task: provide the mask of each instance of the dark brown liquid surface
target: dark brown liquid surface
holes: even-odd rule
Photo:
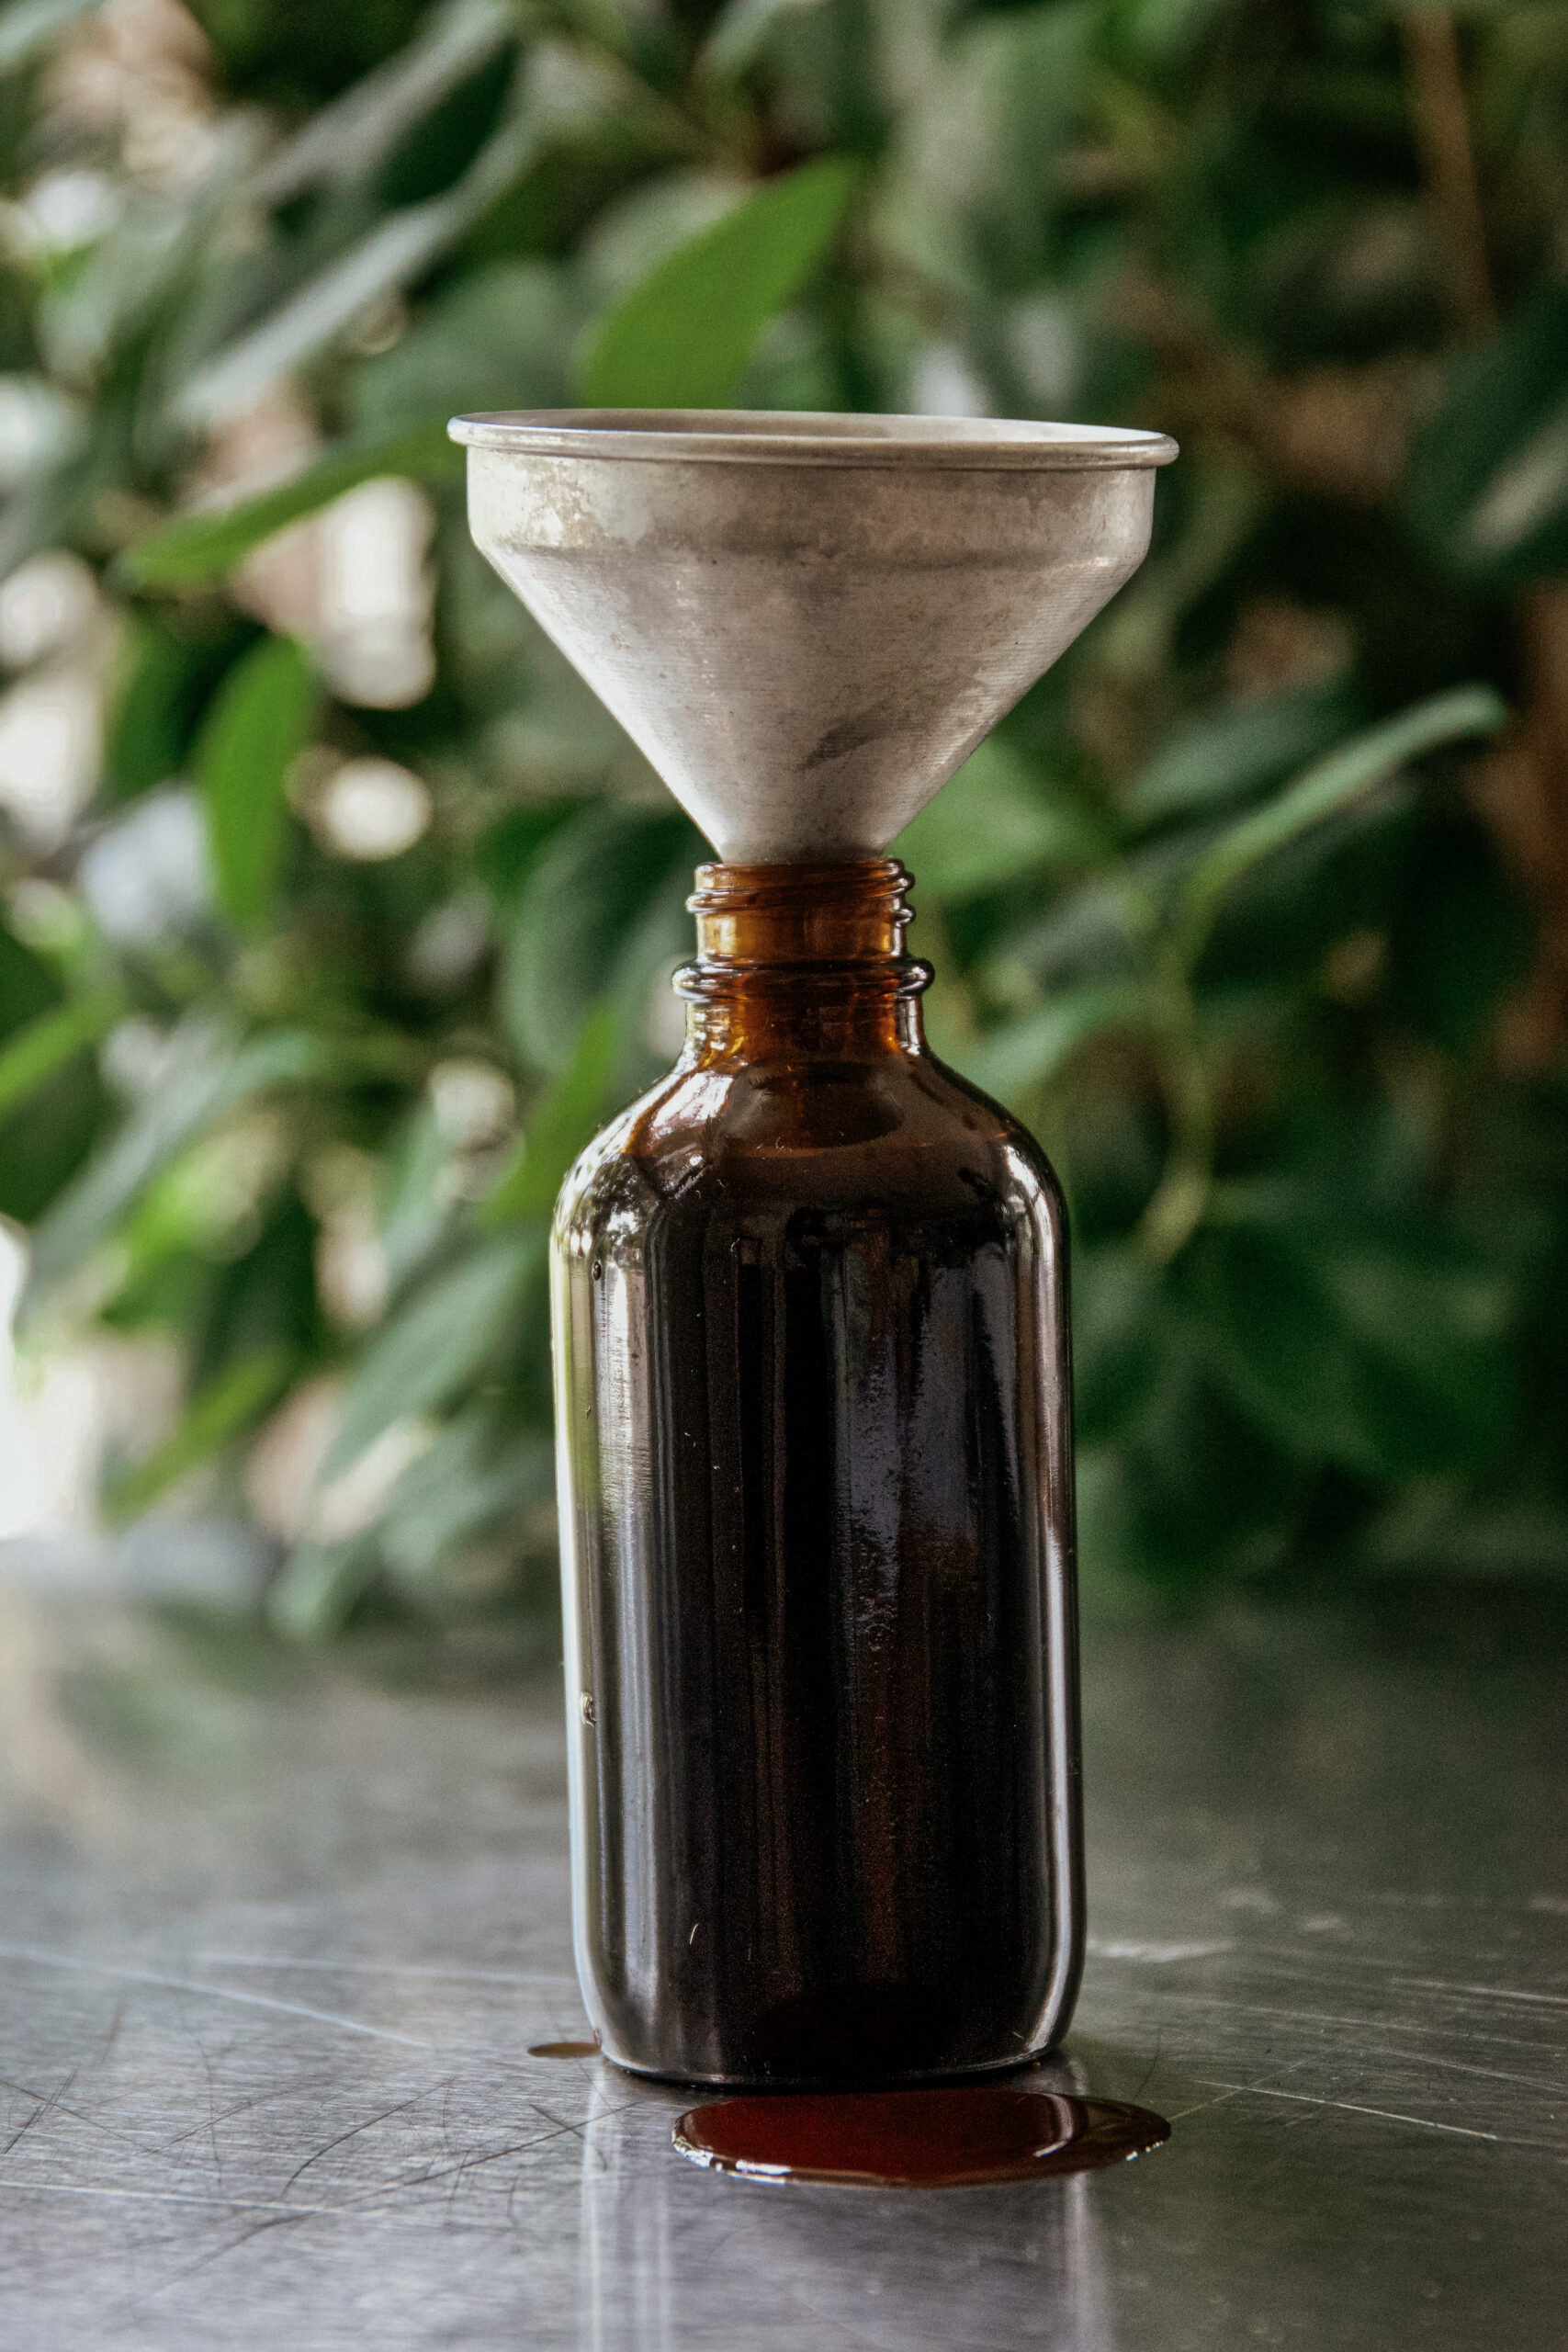
[[[576,2040],[567,2039],[528,2046],[527,2054],[532,2057],[555,2060],[578,2060],[596,2058],[600,2053],[599,2043],[593,2040]]]
[[[1015,2180],[1100,2168],[1136,2157],[1168,2140],[1170,2127],[1162,2118],[1137,2106],[1059,2094],[983,2087],[944,2087],[899,2092],[743,2097],[703,2106],[682,2115],[673,2132],[675,2148],[699,2165],[749,2177],[880,2187],[956,2186]]]

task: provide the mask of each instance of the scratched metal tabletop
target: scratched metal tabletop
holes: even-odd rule
[[[0,2339],[7,2352],[464,2346],[470,2352],[972,2347],[1193,2348],[1568,2346],[1568,1637],[1560,1617],[1441,1601],[1225,1614],[1200,1624],[1099,1628],[1086,1645],[1092,1954],[1062,2079],[1156,2107],[1175,2127],[1169,2145],[1133,2165],[1072,2181],[904,2195],[739,2183],[696,2171],[670,2147],[680,2092],[634,2083],[602,2063],[531,2058],[527,2046],[584,2030],[569,1954],[559,1689],[547,1665],[435,1689],[378,1654],[296,1662],[236,1619],[54,1593],[34,1581],[0,1581]]]

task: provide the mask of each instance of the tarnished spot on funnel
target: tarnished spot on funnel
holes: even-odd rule
[[[450,430],[469,447],[469,514],[475,542],[613,712],[728,863],[787,863],[880,854],[1134,570],[1148,546],[1155,469],[1176,455],[1160,434],[1003,421],[721,412],[536,412],[456,419]]]

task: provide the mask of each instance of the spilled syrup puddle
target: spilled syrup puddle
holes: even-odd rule
[[[674,2130],[674,2147],[700,2165],[751,2178],[897,2188],[994,2183],[1096,2169],[1135,2158],[1168,2140],[1170,2127],[1161,2117],[1136,2106],[1055,2093],[983,2087],[946,2087],[907,2091],[740,2097],[702,2106],[682,2115]]]

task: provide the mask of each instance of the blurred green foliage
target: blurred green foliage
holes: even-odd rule
[[[1452,10],[1363,0],[349,0],[329,13],[260,0],[17,0],[0,17],[0,442],[6,928],[0,931],[0,1210],[32,1226],[34,1325],[172,1337],[186,1366],[186,1415],[146,1458],[111,1469],[110,1506],[260,1496],[290,1545],[273,1600],[279,1624],[310,1634],[385,1601],[433,1617],[541,1591],[551,1542],[544,1231],[558,1177],[592,1129],[671,1058],[669,993],[699,838],[468,543],[448,412],[571,402],[976,410],[1161,425],[1181,437],[1147,567],[908,831],[937,1048],[1037,1126],[1073,1201],[1085,1572],[1098,1589],[1196,1595],[1236,1575],[1568,1572],[1568,8],[1501,0]],[[101,747],[39,801],[71,695],[100,718]]]

